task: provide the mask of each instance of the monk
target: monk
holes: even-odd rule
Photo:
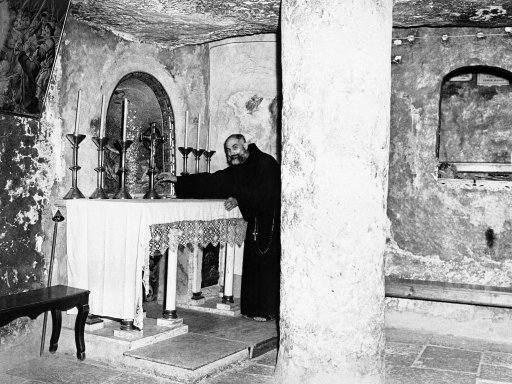
[[[224,143],[225,154],[229,166],[225,169],[216,172],[177,176],[167,173],[162,173],[157,178],[161,181],[170,181],[175,183],[175,190],[178,198],[206,198],[225,199],[225,209],[230,210],[238,206],[244,218],[248,223],[244,249],[241,294],[241,314],[259,321],[268,321],[277,317],[279,309],[280,253],[280,166],[273,157],[259,150],[255,144],[248,144],[242,134],[231,134]]]

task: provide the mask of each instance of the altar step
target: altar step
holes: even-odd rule
[[[259,356],[277,347],[277,326],[275,322],[261,323],[241,317],[224,316],[207,312],[199,312],[195,309],[178,308],[178,315],[189,327],[189,333],[177,337],[125,352],[123,363],[137,370],[185,383],[193,383],[226,369],[234,364]],[[147,303],[146,309],[148,317],[161,312],[161,306],[155,303]]]
[[[162,307],[155,303],[147,303],[147,317],[144,321],[144,330],[142,334],[133,331],[133,334],[141,337],[131,340],[122,339],[114,335],[114,331],[119,329],[119,323],[106,320],[102,329],[93,329],[98,325],[87,326],[85,331],[86,359],[97,360],[129,371],[140,372],[172,379],[184,383],[194,383],[205,377],[213,375],[235,364],[260,355],[277,347],[277,326],[275,322],[260,323],[241,317],[223,316],[215,314],[180,308],[178,310],[178,315],[183,321],[170,328],[158,326],[155,317],[161,313]],[[63,316],[63,327],[59,344],[59,351],[74,355],[74,316]]]
[[[188,309],[196,311],[203,312],[220,315],[227,316],[235,317],[240,316],[240,299],[236,298],[234,299],[234,303],[222,303],[222,299],[217,297],[203,299],[198,301],[190,300],[186,303],[177,303],[178,311],[181,309]]]
[[[143,331],[121,331],[119,322],[104,319],[102,323],[90,325],[86,325],[84,335],[86,350],[86,358],[112,363],[117,363],[126,351],[139,348],[165,340],[170,339],[188,332],[188,326],[183,324],[182,319],[169,326],[159,326],[156,319],[144,318]],[[74,336],[74,315],[63,315],[61,336],[59,342],[59,350],[74,353],[75,349]]]

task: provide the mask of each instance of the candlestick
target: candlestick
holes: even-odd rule
[[[78,164],[78,152],[79,144],[83,141],[86,136],[81,134],[67,134],[66,136],[68,140],[72,145],[73,151],[73,165],[69,168],[72,172],[72,185],[69,191],[64,197],[64,199],[73,199],[84,198],[84,196],[79,189],[77,185],[77,172],[82,168]]]
[[[106,169],[104,166],[104,149],[107,144],[109,140],[108,138],[94,137],[93,136],[92,140],[97,147],[98,155],[98,166],[94,169],[97,173],[97,188],[90,197],[90,199],[108,199],[108,196],[106,192],[103,187],[104,173]],[[100,134],[101,136],[101,129]]]
[[[217,152],[215,151],[204,151],[204,155],[207,165],[207,172],[210,173],[210,169],[211,161],[212,156]]]
[[[122,131],[122,141],[125,142],[126,142],[127,121],[128,111],[128,102],[127,98],[124,98],[123,103],[123,112]]]
[[[127,189],[126,184],[126,174],[128,171],[126,168],[126,152],[129,147],[133,142],[132,140],[128,140],[124,141],[116,140],[113,146],[119,151],[120,155],[120,166],[118,171],[119,179],[119,188],[113,198],[116,199],[130,199],[132,198]]]
[[[192,152],[195,157],[195,173],[199,173],[199,162],[200,158],[205,151],[204,149],[199,149],[197,148],[192,150]]]
[[[199,142],[200,134],[201,118],[201,113],[199,113],[198,117],[197,132],[196,149],[199,149]]]
[[[188,157],[190,153],[194,150],[192,147],[178,147],[178,149],[182,155],[183,157],[183,170],[181,174],[184,175],[190,174],[188,172],[188,167],[187,162],[188,164]]]
[[[100,139],[102,139],[104,137],[105,119],[104,113],[105,109],[104,107],[106,106],[104,104],[105,100],[104,95],[102,95],[101,107],[100,118],[99,138]]]
[[[81,90],[79,88],[78,92],[76,109],[75,122],[74,131],[74,135],[77,135],[78,131],[79,117],[80,99],[80,94]]]
[[[169,146],[170,154],[169,158],[170,164],[170,172],[172,175],[176,175],[176,152],[175,133],[175,129],[171,116],[168,117],[169,123],[168,123],[170,135]],[[170,183],[170,197],[175,197],[175,190],[174,183]]]

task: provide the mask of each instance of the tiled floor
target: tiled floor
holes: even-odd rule
[[[393,384],[496,384],[512,384],[512,345],[489,343],[477,340],[413,333],[401,330],[387,330],[386,359],[386,384]]]
[[[387,331],[386,360],[386,384],[512,384],[512,345],[499,345],[468,339],[413,333],[401,330],[392,329]],[[57,354],[20,363],[0,373],[0,383],[5,384],[53,383],[58,384],[133,384],[137,383],[150,384],[174,384],[173,381],[124,371],[89,360],[80,362],[70,356]],[[235,366],[229,370],[202,380],[199,384],[272,384],[276,355],[275,350],[256,358]]]

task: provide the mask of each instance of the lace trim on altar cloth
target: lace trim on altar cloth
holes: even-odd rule
[[[204,221],[200,220],[188,221],[179,221],[170,223],[150,225],[151,238],[148,244],[144,244],[145,251],[145,258],[143,268],[143,284],[147,293],[149,288],[149,277],[150,273],[149,262],[150,257],[157,251],[163,254],[171,245],[176,252],[179,245],[185,246],[188,244],[206,246],[210,243],[215,246],[220,243],[223,244],[242,246],[246,236],[247,223],[244,219],[240,218],[234,219],[219,219]],[[138,295],[140,299],[136,309],[136,326],[143,321],[142,311],[142,294]],[[143,287],[139,287],[141,291]]]
[[[176,246],[181,245],[185,246],[189,243],[193,245],[198,244],[204,247],[211,243],[215,247],[218,243],[241,246],[245,239],[247,222],[240,218],[235,219],[220,219],[204,221],[197,220],[191,221],[181,221],[163,224],[155,224],[150,226],[151,238],[149,247],[150,255],[153,255],[157,250],[163,253],[169,246],[169,233],[171,229],[179,231],[179,235],[173,239]]]

